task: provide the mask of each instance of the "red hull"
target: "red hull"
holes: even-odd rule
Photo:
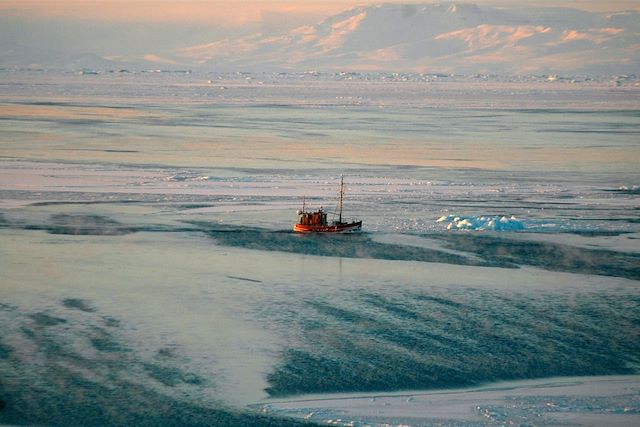
[[[341,233],[356,232],[361,230],[362,221],[356,221],[358,222],[347,223],[343,223],[332,225],[313,225],[295,224],[293,228],[295,232],[307,233],[311,233],[315,232],[320,233]]]

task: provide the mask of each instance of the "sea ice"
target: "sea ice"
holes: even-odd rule
[[[492,230],[507,231],[522,230],[525,228],[524,223],[513,216],[462,216],[450,215],[448,216],[441,216],[436,222],[446,224],[446,229],[449,230]]]
[[[366,394],[329,394],[298,397],[271,402],[271,413],[299,418],[303,413],[312,415],[303,419],[326,424],[344,426],[354,425],[389,426],[484,426],[529,425],[549,426],[566,425],[637,425],[639,417],[637,386],[639,376],[602,376],[598,377],[570,377],[497,383],[473,389],[469,389]]]

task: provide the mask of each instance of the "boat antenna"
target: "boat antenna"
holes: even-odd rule
[[[302,210],[303,214],[305,212],[306,196],[305,194],[303,197],[303,203]]]
[[[343,175],[341,175],[340,191],[339,200],[339,223],[342,223],[342,219],[343,201],[344,190],[343,179]]]

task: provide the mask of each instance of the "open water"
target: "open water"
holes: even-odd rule
[[[638,374],[640,370],[640,100],[636,85],[615,86],[605,79],[578,82],[383,75],[136,73],[121,72],[96,74],[4,70],[0,72],[0,382],[0,423],[57,425],[296,425],[303,422],[258,412],[253,404],[269,398],[314,393],[442,389],[546,377]],[[346,182],[345,216],[363,219],[363,232],[354,236],[296,235],[291,230],[300,204],[334,210],[340,175]],[[623,400],[610,403],[638,409],[638,389]],[[488,418],[482,424],[507,422]]]

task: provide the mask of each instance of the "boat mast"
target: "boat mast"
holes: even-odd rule
[[[341,175],[340,191],[339,200],[339,223],[342,223],[342,219],[343,201],[344,190],[343,183],[343,175]]]

